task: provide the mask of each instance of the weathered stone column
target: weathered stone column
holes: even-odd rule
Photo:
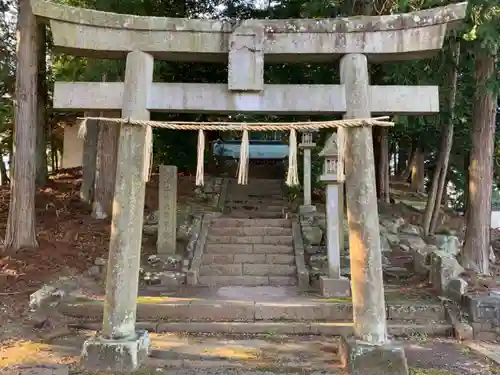
[[[302,135],[302,141],[298,146],[303,149],[303,186],[304,200],[303,204],[299,208],[299,212],[302,214],[306,214],[311,213],[316,211],[316,207],[312,205],[311,192],[311,151],[316,145],[312,140],[312,133],[308,132],[304,132]]]
[[[93,192],[96,170],[97,149],[99,130],[97,121],[93,120],[91,121],[87,121],[87,129],[84,142],[82,164],[82,182],[80,190],[80,199],[88,204],[92,204]],[[98,117],[100,113],[91,111],[85,113],[85,117]]]
[[[159,202],[157,251],[159,255],[173,255],[176,251],[176,239],[177,217],[177,167],[169,165],[160,165],[159,170]]]
[[[343,339],[341,347],[341,355],[351,374],[407,374],[408,370],[404,350],[387,344],[386,316],[379,231],[379,225],[375,177],[372,132],[371,127],[356,127],[346,129],[345,162],[346,184],[346,195],[348,214],[349,240],[351,271],[352,294],[354,329],[355,340]],[[370,118],[370,98],[368,65],[366,56],[359,54],[350,54],[343,57],[340,64],[341,82],[345,86],[346,104],[346,118]]]
[[[104,371],[133,371],[137,369],[141,361],[150,353],[150,344],[147,332],[137,332],[135,327],[139,276],[145,189],[144,175],[146,130],[144,127],[124,124],[120,132],[114,201],[104,309],[103,328],[102,334],[94,337],[85,342],[82,354],[83,365],[88,369]],[[122,113],[124,118],[148,120],[147,102],[153,75],[153,57],[143,52],[135,51],[127,55],[125,82]]]

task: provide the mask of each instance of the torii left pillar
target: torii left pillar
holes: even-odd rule
[[[85,342],[82,351],[82,364],[86,370],[97,371],[129,372],[137,370],[150,352],[150,341],[147,331],[136,331],[136,319],[137,301],[145,191],[144,170],[146,166],[145,146],[146,138],[146,127],[124,124],[120,132],[113,212],[111,231],[102,334],[98,334]],[[122,117],[137,120],[149,120],[150,113],[147,109],[147,101],[152,82],[154,60],[152,56],[139,51],[128,53],[126,64],[125,87],[123,98]]]

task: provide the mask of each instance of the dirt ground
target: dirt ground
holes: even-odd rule
[[[5,338],[6,326],[23,319],[28,310],[29,295],[38,289],[45,283],[63,276],[79,275],[90,266],[97,257],[107,258],[110,228],[110,220],[96,220],[91,217],[91,207],[79,200],[80,175],[80,170],[70,170],[52,177],[46,186],[37,189],[36,198],[36,226],[39,248],[22,250],[14,254],[0,254],[0,326],[5,327],[0,332],[0,339]],[[10,195],[9,186],[0,186],[0,238],[4,238],[7,224]],[[158,175],[153,175],[146,188],[146,211],[156,210],[158,204]],[[183,202],[193,194],[195,186],[194,177],[180,175],[178,188],[179,202]],[[144,252],[154,252],[154,240],[144,242]],[[12,338],[13,331],[8,330],[8,339]]]
[[[21,370],[34,366],[73,365],[77,362],[82,340],[90,333],[68,330],[63,319],[58,317],[40,319],[29,311],[29,295],[48,282],[64,275],[78,275],[88,268],[97,257],[106,257],[108,250],[110,220],[96,220],[91,217],[91,208],[79,200],[80,173],[74,170],[54,176],[47,185],[37,190],[36,201],[36,216],[39,249],[27,249],[14,254],[0,254],[0,373],[21,366],[9,374],[27,373]],[[300,368],[300,373],[341,373],[339,369],[331,364],[332,346],[328,339],[308,338],[285,339],[278,345],[272,337],[261,339],[233,339],[216,337],[192,338],[181,336],[152,337],[158,357],[152,356],[151,365],[154,373],[161,373],[167,364],[181,364],[168,373],[235,373],[231,370],[210,372],[209,368],[233,368],[236,362],[239,369],[247,369],[246,373],[291,373]],[[474,356],[461,346],[451,342],[408,343],[410,361],[415,375],[480,374],[500,374],[500,370],[485,360]],[[9,187],[0,187],[0,238],[4,238],[8,215]],[[188,199],[194,194],[194,176],[179,176],[179,202]],[[153,176],[152,181],[147,185],[146,198],[146,209],[151,211],[157,208],[157,176]],[[207,362],[207,355],[211,359],[209,366],[203,365],[195,372],[184,371],[187,362]],[[403,205],[394,205],[393,214],[418,215]],[[154,251],[154,241],[145,241],[145,251]],[[275,353],[274,360],[269,354],[261,364],[258,360],[266,353]],[[41,372],[29,372],[31,374],[56,374],[56,372]],[[47,338],[47,333],[51,333],[56,339]],[[270,349],[271,343],[276,348]]]

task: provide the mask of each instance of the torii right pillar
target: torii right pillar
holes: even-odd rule
[[[341,341],[340,352],[342,360],[349,374],[364,375],[404,375],[409,373],[404,349],[388,342],[386,316],[379,229],[372,133],[371,127],[346,128],[345,164],[346,198],[348,218],[354,333],[354,337],[344,337]],[[370,98],[368,64],[366,56],[361,54],[348,54],[343,57],[340,64],[341,82],[344,86],[346,98],[346,111],[345,118],[370,118]]]

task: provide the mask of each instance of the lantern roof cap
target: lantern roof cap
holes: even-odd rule
[[[332,133],[330,137],[327,140],[323,149],[319,154],[319,156],[323,157],[338,156],[338,148],[337,137],[337,133]]]

